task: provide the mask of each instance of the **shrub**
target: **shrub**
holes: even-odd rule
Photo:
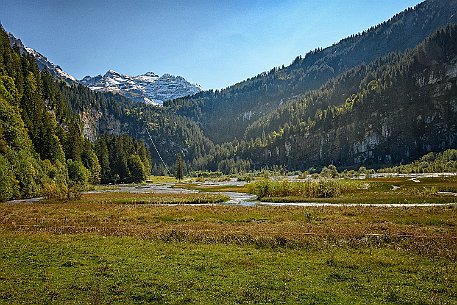
[[[85,184],[87,183],[90,176],[90,174],[89,170],[85,168],[81,161],[74,161],[70,159],[67,161],[68,173],[69,178],[73,183]]]
[[[362,187],[361,182],[357,181],[349,180],[322,179],[300,182],[290,182],[286,180],[280,181],[273,181],[266,179],[256,181],[247,185],[248,192],[256,195],[260,198],[267,197],[277,197],[298,196],[308,198],[332,198],[337,197],[344,193],[353,191]]]
[[[252,180],[252,176],[248,174],[243,174],[245,175],[240,175],[237,177],[237,181],[251,182]]]
[[[67,199],[69,196],[69,192],[68,188],[66,184],[60,184],[53,181],[49,182],[47,182],[43,184],[42,193],[43,196],[48,199],[56,199],[60,200]]]
[[[14,197],[14,196],[18,191],[18,183],[11,168],[11,166],[7,159],[0,155],[0,202],[8,200]]]
[[[319,181],[318,190],[318,196],[316,197],[323,198],[332,198],[340,196],[342,192],[342,188],[340,183],[335,180],[331,180],[323,179]]]

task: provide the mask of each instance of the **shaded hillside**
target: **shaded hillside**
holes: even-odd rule
[[[116,137],[111,142],[123,144],[121,145],[112,145],[109,154],[110,163],[107,167],[103,162],[107,154],[99,153],[102,162],[103,172],[93,143],[83,136],[81,119],[73,107],[78,107],[77,103],[71,105],[68,96],[76,97],[74,102],[83,100],[87,103],[96,104],[96,100],[82,94],[84,90],[78,91],[76,86],[70,87],[59,78],[55,78],[45,70],[41,72],[34,56],[21,50],[20,46],[11,47],[7,33],[0,27],[0,201],[16,198],[26,198],[40,196],[62,199],[77,196],[79,192],[86,184],[112,180],[112,174],[117,175],[117,181],[138,182],[145,179],[150,172],[149,152],[143,143],[126,136],[120,138]]]
[[[330,81],[320,89],[309,94],[303,99],[283,107],[270,115],[267,119],[258,122],[262,129],[269,130],[271,125],[280,126],[277,130],[263,135],[255,140],[234,142],[230,145],[221,145],[215,158],[208,158],[208,163],[220,167],[235,154],[239,160],[250,161],[255,168],[275,165],[291,169],[306,168],[334,163],[339,166],[357,166],[361,165],[378,166],[410,161],[416,159],[430,151],[439,151],[457,147],[457,25],[440,30],[415,48],[403,54],[393,54],[378,60],[367,66],[357,67]],[[351,84],[351,90],[338,98],[341,84]]]
[[[349,37],[330,47],[313,51],[303,57],[298,57],[287,67],[275,68],[269,71],[220,91],[206,91],[189,98],[179,99],[165,104],[178,114],[188,117],[199,124],[209,138],[218,143],[229,141],[242,138],[248,125],[262,116],[277,108],[281,104],[296,96],[300,96],[310,90],[318,88],[328,80],[347,70],[363,63],[368,63],[391,52],[398,52],[414,47],[421,41],[439,28],[448,24],[457,22],[457,0],[430,0],[397,15],[385,22],[362,33]]]
[[[70,101],[74,111],[79,114],[83,124],[84,136],[94,142],[100,135],[109,134],[117,135],[128,134],[134,138],[142,140],[150,149],[152,157],[154,173],[165,174],[166,170],[152,144],[151,139],[155,142],[160,154],[169,167],[174,164],[178,153],[182,153],[189,163],[204,156],[215,146],[203,133],[197,124],[184,117],[176,115],[160,107],[133,102],[118,94],[95,92],[80,84],[74,84],[70,87],[61,82],[60,89],[66,99]]]

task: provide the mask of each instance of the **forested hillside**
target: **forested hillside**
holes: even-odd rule
[[[167,103],[168,107],[179,114],[190,118],[201,126],[206,135],[216,143],[220,143],[242,138],[245,134],[246,128],[254,121],[292,99],[305,93],[310,90],[317,89],[327,81],[350,69],[363,63],[367,64],[374,60],[391,52],[400,52],[414,47],[428,36],[443,26],[457,22],[457,0],[428,0],[415,7],[398,14],[389,20],[358,34],[342,40],[338,43],[324,49],[317,49],[307,54],[303,57],[299,56],[288,67],[275,68],[269,71],[220,91],[207,91],[199,93],[193,97],[180,99]]]
[[[248,162],[255,168],[276,165],[291,169],[302,169],[334,163],[340,166],[356,166],[361,165],[378,166],[409,161],[415,159],[430,151],[440,151],[456,146],[457,122],[457,26],[453,25],[438,31],[415,48],[402,54],[392,54],[377,60],[369,65],[361,65],[328,82],[318,90],[309,93],[301,99],[283,106],[269,115],[255,122],[247,131],[253,134],[263,133],[254,140],[244,140],[222,145],[206,161],[214,167],[223,168],[227,162]]]
[[[214,148],[214,144],[205,136],[198,125],[185,117],[177,115],[161,107],[133,102],[118,94],[95,92],[80,84],[74,84],[70,87],[62,83],[59,86],[63,95],[71,104],[75,112],[80,115],[83,125],[83,131],[86,138],[94,141],[98,136],[106,134],[127,134],[136,139],[141,140],[150,148],[153,161],[153,172],[157,174],[168,174],[151,142],[154,141],[164,161],[172,168],[178,153],[183,153],[190,164],[195,160],[203,158],[208,152]]]
[[[72,91],[72,95],[77,96],[78,92],[68,87],[66,83],[61,83],[59,88],[52,76],[46,71],[40,71],[33,56],[21,53],[19,47],[11,48],[8,36],[4,30],[0,28],[0,201],[16,198],[25,198],[42,195],[50,197],[74,197],[86,183],[98,183],[102,180],[112,179],[112,174],[106,175],[103,171],[96,153],[94,143],[83,137],[82,123],[78,114],[74,112],[65,93]],[[136,173],[141,164],[145,171],[141,177],[143,179],[150,167],[149,154],[143,144],[131,139],[121,138],[122,146],[111,150],[110,154],[119,157],[120,161],[127,162],[127,173],[119,179],[141,181],[133,178],[140,176]]]
[[[164,107],[135,103],[118,94],[94,92],[80,83],[57,80],[45,70],[40,71],[34,58],[18,47],[11,48],[6,32],[1,31],[0,60],[0,144],[2,200],[53,193],[69,195],[73,187],[87,183],[130,182],[144,180],[149,173],[164,174],[168,173],[159,156],[158,151],[172,172],[177,155],[182,155],[188,170],[211,170],[231,173],[274,167],[292,170],[301,170],[333,163],[340,167],[382,166],[411,161],[430,151],[439,151],[456,147],[457,97],[456,80],[457,73],[456,28],[457,16],[457,0],[429,0],[395,16],[388,21],[324,49],[318,49],[296,59],[287,67],[276,68],[222,90],[199,92],[196,96],[169,101]]]

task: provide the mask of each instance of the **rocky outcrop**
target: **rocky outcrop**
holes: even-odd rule
[[[160,105],[166,101],[195,94],[202,90],[200,86],[195,84],[191,84],[181,76],[174,76],[169,74],[165,74],[160,77],[153,72],[149,72],[142,75],[135,76],[131,76],[119,73],[113,70],[109,70],[105,75],[99,75],[94,77],[88,76],[84,77],[80,82],[95,91],[106,92],[111,92],[118,93],[134,101]]]

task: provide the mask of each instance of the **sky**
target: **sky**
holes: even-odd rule
[[[87,75],[103,74],[110,69],[129,75],[139,75],[151,71],[161,75],[165,73],[182,76],[192,83],[197,83],[205,89],[221,89],[278,66],[290,64],[294,58],[318,47],[326,47],[350,35],[355,34],[384,21],[401,11],[422,2],[417,0],[252,0],[110,0],[0,0],[0,21],[5,29],[21,39],[26,46],[33,48],[79,80]]]

